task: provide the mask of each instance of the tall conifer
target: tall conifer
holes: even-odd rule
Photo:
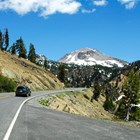
[[[13,45],[11,47],[11,53],[12,55],[16,54],[16,44],[14,42]]]
[[[35,49],[33,44],[31,42],[29,50],[28,59],[29,60],[34,63],[36,62],[36,54]]]
[[[27,53],[24,42],[21,36],[20,39],[19,38],[16,42],[16,48],[19,54],[19,57],[26,58],[26,53]]]
[[[122,102],[119,107],[119,111],[125,114],[121,114],[124,115],[126,118],[126,120],[140,120],[140,109],[134,105],[139,105],[140,103],[140,77],[139,73],[135,72],[133,71],[135,70],[131,70],[128,77],[125,81],[123,88],[123,91],[125,95],[125,99]]]
[[[0,29],[0,49],[3,50],[3,35]]]
[[[5,30],[4,39],[4,45],[5,47],[4,49],[6,52],[9,46],[9,35],[7,27]]]

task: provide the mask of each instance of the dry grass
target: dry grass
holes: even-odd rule
[[[14,79],[17,83],[19,85],[25,85],[29,86],[32,90],[38,90],[55,89],[59,89],[63,88],[63,85],[54,75],[40,67],[34,64],[29,61],[22,58],[19,58],[15,55],[10,55],[12,54],[5,52],[1,52],[0,50],[0,73],[5,76]]]
[[[57,95],[53,95],[48,97],[41,98],[39,101],[39,103],[52,109],[53,109],[70,113],[75,114],[76,114],[92,118],[104,119],[114,121],[119,124],[124,125],[136,127],[140,127],[140,123],[138,122],[127,122],[119,119],[114,115],[110,113],[109,112],[104,110],[103,106],[105,99],[105,97],[101,96],[100,97],[98,101],[94,100],[93,101],[92,103],[90,100],[91,98],[93,93],[92,93],[91,89],[88,89],[82,92],[69,92]]]
[[[93,94],[91,90],[85,90],[87,91],[79,92],[71,92],[58,95],[55,95],[42,99],[42,103],[47,101],[47,104],[49,101],[49,105],[48,103],[47,106],[53,109],[57,109],[57,110],[71,113],[80,115],[87,116],[93,118],[107,119],[111,120],[115,117],[113,115],[108,112],[104,110],[103,105],[105,98],[102,96],[100,97],[98,102],[94,100],[93,101],[92,103],[90,100]]]

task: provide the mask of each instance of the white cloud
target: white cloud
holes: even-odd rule
[[[45,17],[49,15],[57,13],[57,12],[60,13],[74,14],[75,13],[80,9],[81,5],[81,3],[80,3],[75,0],[25,0],[27,1],[21,0],[0,0],[0,9],[3,10],[7,10],[9,9],[14,11],[21,15],[27,14],[29,12],[40,12],[40,15]]]
[[[107,5],[107,0],[93,0],[94,5],[99,6],[103,6]]]
[[[138,1],[139,0],[118,0],[121,4],[125,5],[126,10],[127,9],[131,9],[135,7]]]
[[[89,10],[85,9],[82,9],[82,13],[87,13],[88,14],[93,13],[97,10],[95,9]]]
[[[92,13],[96,11],[96,9],[88,10],[91,9],[91,3],[92,1],[94,5],[99,6],[106,6],[108,2],[108,0],[85,0],[88,6],[90,6],[90,8],[89,9],[85,9],[83,4],[82,3],[83,0],[25,0],[27,1],[21,0],[0,0],[0,10],[12,10],[19,14],[20,15],[24,15],[30,12],[35,12],[39,13],[40,16],[47,17],[50,15],[57,13],[68,14],[74,14],[80,11],[83,13]],[[126,9],[131,9],[135,7],[139,0],[118,0],[116,1],[120,2],[123,6],[124,4]]]

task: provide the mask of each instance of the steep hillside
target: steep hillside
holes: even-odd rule
[[[117,75],[109,82],[112,83],[113,85],[117,85],[117,87],[121,88],[124,83],[125,80],[128,76],[130,71],[133,69],[135,72],[140,73],[140,60],[136,61],[132,63],[131,63],[128,65],[122,68],[118,75]]]
[[[85,116],[87,117],[101,119],[110,120],[114,121],[123,125],[127,125],[131,126],[140,127],[140,123],[135,121],[125,121],[121,119],[120,119],[114,114],[110,112],[105,110],[103,106],[106,100],[104,96],[102,94],[99,98],[98,101],[94,100],[91,103],[91,98],[93,94],[92,90],[91,89],[87,89],[80,92],[67,92],[62,94],[49,96],[38,99],[33,100],[29,103],[32,103],[37,106],[40,106],[38,103],[42,104],[41,105],[41,107],[45,107],[45,106],[49,108],[74,114]]]
[[[94,93],[90,90],[92,89],[88,89],[82,92],[71,92],[58,95],[48,96],[50,97],[45,97],[38,101],[43,105],[50,107],[48,108],[56,109],[60,111],[62,111],[75,114],[86,116],[93,118],[110,119],[112,120],[114,116],[110,113],[104,110],[103,105],[106,97],[100,96],[99,101],[93,100],[93,102],[90,101],[91,98],[93,94]]]
[[[63,88],[63,85],[54,75],[38,66],[30,62],[29,61],[22,58],[18,58],[17,56],[14,56],[6,52],[1,52],[0,50],[0,74],[4,75],[5,76],[13,79],[14,80],[15,80],[18,85],[25,85],[29,86],[32,90],[38,90],[55,89],[59,89]]]

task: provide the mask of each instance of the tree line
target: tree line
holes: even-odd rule
[[[4,31],[4,34],[0,29],[0,49],[1,51],[5,51],[9,52],[13,55],[18,55],[19,58],[23,58],[27,59],[32,62],[35,63],[36,63],[36,54],[34,45],[31,42],[29,48],[29,52],[27,55],[27,50],[25,46],[25,44],[22,38],[23,37],[21,37],[15,41],[12,45],[13,46],[9,46],[9,33],[7,27]]]
[[[122,119],[124,119],[128,121],[131,120],[135,120],[140,121],[140,68],[140,61],[136,62],[131,64],[123,68],[110,68],[97,65],[95,66],[80,66],[72,64],[68,64],[56,63],[54,62],[50,64],[52,65],[47,65],[50,71],[56,75],[60,81],[64,83],[66,87],[91,87],[93,91],[93,94],[90,100],[92,103],[95,99],[97,102],[101,94],[105,97],[105,101],[103,106],[105,110],[109,112]],[[122,75],[124,75],[124,80],[122,76]]]
[[[108,111],[122,119],[124,119],[128,121],[131,120],[135,120],[140,121],[140,76],[139,71],[134,71],[136,70],[133,69],[129,70],[128,74],[123,83],[121,87],[119,87],[119,82],[117,79],[115,85],[110,83],[111,82],[103,83],[97,82],[94,84],[93,91],[93,95],[91,98],[91,102],[94,100],[98,101],[98,99],[101,94],[104,95],[106,100],[105,101],[103,106],[106,111]]]

